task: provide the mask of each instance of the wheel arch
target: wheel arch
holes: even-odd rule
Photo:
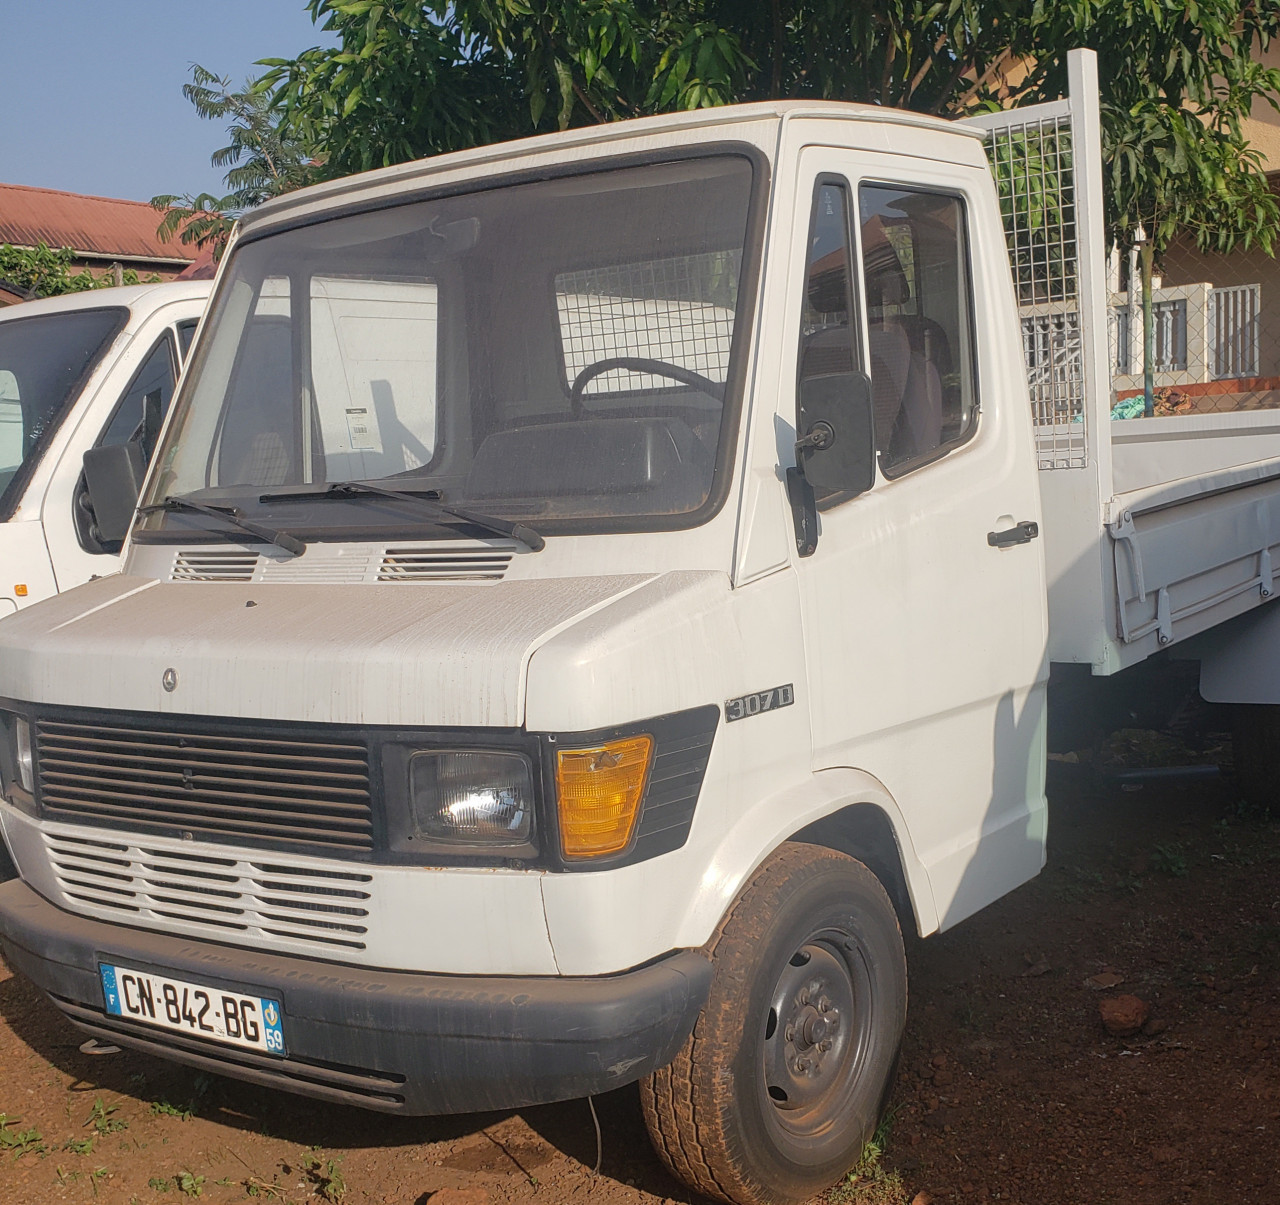
[[[849,855],[866,865],[881,883],[893,904],[903,931],[922,932],[921,921],[915,906],[894,827],[887,813],[874,803],[862,802],[848,805],[805,826],[790,836],[789,841],[817,845]]]

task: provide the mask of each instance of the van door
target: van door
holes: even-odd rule
[[[985,171],[890,155],[807,148],[797,212],[810,212],[810,231],[793,269],[804,285],[793,323],[798,349],[797,378],[854,370],[871,376],[877,454],[876,483],[862,496],[820,496],[817,548],[796,562],[802,591],[815,771],[845,765],[874,774],[896,799],[929,874],[943,928],[1001,895],[1042,868],[1044,834],[1043,756],[1046,623],[1043,561],[1036,539],[1040,502],[1025,415],[1020,364],[1003,363],[986,334],[987,324],[1010,322],[998,276],[1006,256],[998,224],[973,215],[995,215]]]
[[[59,591],[64,591],[92,578],[117,571],[120,542],[103,543],[96,538],[82,467],[83,453],[90,447],[121,444],[143,438],[145,398],[158,392],[161,417],[167,413],[180,371],[179,331],[171,326],[143,330],[136,338],[145,349],[141,362],[118,395],[96,398],[93,411],[68,443],[45,498],[44,515],[47,538]],[[153,449],[144,447],[147,457]]]

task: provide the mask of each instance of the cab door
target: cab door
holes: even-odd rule
[[[873,773],[895,798],[929,876],[943,928],[961,919],[1041,869],[1045,836],[1043,781],[1046,612],[1038,491],[1011,293],[990,181],[984,170],[893,155],[812,147],[804,149],[797,212],[809,213],[809,228],[792,266],[799,287],[791,317],[796,345],[794,397],[807,376],[856,371],[870,375],[877,461],[874,485],[856,497],[835,493],[817,497],[817,539],[811,555],[798,555],[815,770],[852,766]],[[789,419],[804,431],[804,417],[793,410]]]
[[[181,361],[197,320],[187,319],[180,322],[151,322],[140,330],[66,446],[46,494],[43,512],[48,544],[59,592],[117,570],[121,543],[105,543],[97,538],[82,469],[83,454],[88,448],[144,440],[144,419],[147,396],[157,394],[161,419],[167,413],[179,374]],[[144,445],[145,457],[153,450]]]

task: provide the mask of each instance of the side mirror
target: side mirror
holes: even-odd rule
[[[846,372],[807,378],[802,381],[800,391],[800,436],[796,445],[797,462],[806,480],[815,490],[856,495],[866,491],[874,484],[876,469],[874,419],[870,378],[864,373]]]
[[[99,447],[85,451],[83,461],[86,485],[94,514],[97,539],[103,542],[121,541],[127,535],[137,504],[146,467],[143,450],[139,443],[132,440],[123,444]]]

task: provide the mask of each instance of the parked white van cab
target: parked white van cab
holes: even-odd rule
[[[145,465],[174,392],[180,369],[212,287],[207,281],[102,289],[0,308],[0,566],[0,617],[94,578],[116,572],[120,566],[121,538],[104,539],[88,498],[83,456],[97,447],[133,445],[138,468]],[[0,839],[0,881],[14,873]]]

